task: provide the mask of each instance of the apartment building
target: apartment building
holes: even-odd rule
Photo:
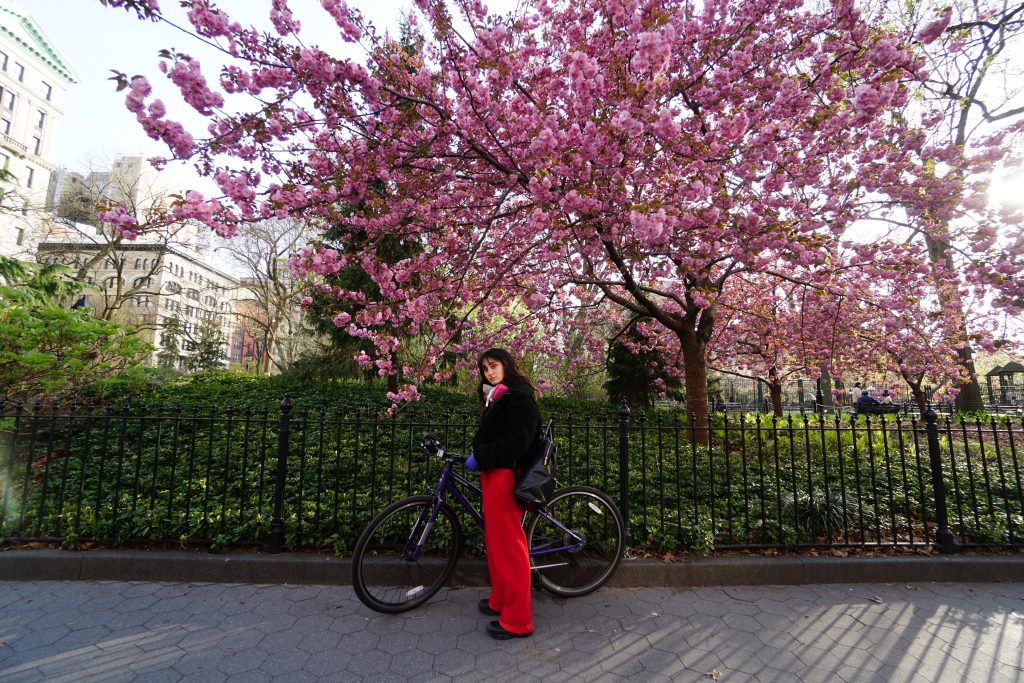
[[[81,234],[73,238],[69,234],[64,241],[46,241],[39,244],[37,260],[41,263],[63,263],[84,274],[83,280],[96,286],[94,290],[85,294],[78,304],[92,307],[97,315],[135,327],[142,338],[156,346],[150,362],[155,365],[164,347],[176,347],[178,351],[175,365],[184,370],[205,325],[215,326],[223,337],[225,366],[228,358],[228,344],[233,331],[235,301],[238,295],[238,279],[206,261],[201,254],[177,244],[151,239],[124,244],[110,254],[103,241]],[[182,335],[172,341],[165,335],[170,319],[177,319]]]
[[[45,205],[50,175],[56,166],[52,161],[59,123],[64,113],[64,97],[68,86],[78,82],[78,77],[30,15],[9,0],[0,0],[0,169],[6,172],[0,178],[0,255],[31,259],[41,222],[45,219]]]

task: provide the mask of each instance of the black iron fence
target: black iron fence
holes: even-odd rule
[[[614,421],[555,419],[562,485],[585,483],[605,490],[620,501],[636,551],[708,553],[716,549],[754,547],[936,546],[945,552],[962,545],[1024,545],[1021,446],[1024,424],[1019,418],[961,422],[929,413],[924,419],[802,415],[783,418],[716,415],[710,425],[697,429],[672,412],[634,419],[625,408]],[[46,411],[22,406],[0,406],[0,538],[56,542],[73,547],[85,544],[165,543],[210,544],[214,549],[240,544],[264,544],[273,550],[321,546],[345,554],[374,513],[398,497],[427,491],[435,485],[439,466],[418,449],[422,432],[436,432],[451,450],[466,451],[476,424],[470,416],[407,420],[294,408],[286,399],[278,411],[188,411],[155,409]]]
[[[827,382],[822,387],[814,378],[795,378],[782,383],[781,400],[784,411],[790,412],[814,412],[819,404],[825,408],[852,407],[861,391],[851,384],[839,385]],[[713,409],[734,412],[754,412],[771,413],[772,409],[769,391],[765,385],[757,380],[722,377],[718,381],[710,399]],[[992,382],[992,377],[987,377],[987,383],[982,386],[982,409],[987,412],[1018,415],[1024,413],[1024,383],[1016,383],[1004,377],[1001,381]],[[881,397],[883,391],[888,392],[894,403],[907,406],[913,411],[917,411],[915,399],[903,381],[890,384],[867,385],[875,399]],[[938,410],[952,410],[948,403],[934,406]],[[926,389],[926,396],[933,397],[933,390]]]

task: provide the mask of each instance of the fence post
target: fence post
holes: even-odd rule
[[[618,410],[619,416],[619,480],[620,484],[619,499],[619,506],[624,522],[626,538],[626,547],[630,546],[632,542],[629,511],[628,491],[629,487],[628,438],[628,426],[630,409],[625,399],[623,399]]]
[[[288,449],[290,422],[290,414],[293,406],[289,396],[286,394],[280,405],[280,415],[277,464],[275,480],[274,508],[268,545],[268,551],[273,554],[282,552],[284,541],[283,509],[287,468]]]
[[[948,526],[948,513],[946,496],[938,434],[937,413],[929,407],[925,415],[929,455],[935,503],[935,515],[937,528],[936,535],[936,541],[939,551],[945,554],[955,552],[956,548],[955,539]]]

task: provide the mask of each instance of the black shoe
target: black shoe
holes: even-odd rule
[[[514,633],[509,631],[502,627],[498,621],[493,621],[488,623],[487,628],[487,632],[490,637],[499,640],[504,640],[516,638],[524,638],[532,636],[534,632],[520,633]]]
[[[494,610],[489,607],[489,598],[484,598],[486,599],[481,599],[478,603],[478,609],[483,615],[488,616],[500,616],[500,612]]]

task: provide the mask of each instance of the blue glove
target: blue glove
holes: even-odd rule
[[[478,464],[475,458],[475,455],[471,452],[469,456],[464,463],[464,466],[468,469],[472,471],[478,471]]]

